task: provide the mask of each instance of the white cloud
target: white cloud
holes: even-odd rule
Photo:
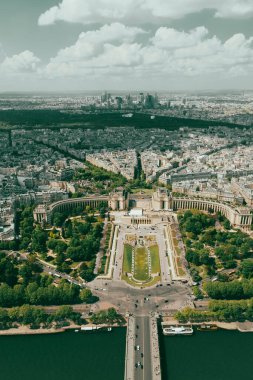
[[[201,11],[206,9],[210,9],[215,11],[215,16],[223,18],[235,18],[248,17],[252,16],[253,12],[253,4],[252,0],[168,0],[143,0],[142,8],[150,10],[151,14],[157,17],[167,17],[171,19],[178,19],[192,13],[197,13]]]
[[[44,71],[50,76],[67,75],[74,76],[84,72],[94,72],[93,68],[103,68],[109,66],[126,66],[136,64],[137,60],[137,53],[141,46],[134,41],[137,35],[145,33],[142,29],[133,27],[127,27],[119,23],[114,23],[110,25],[105,25],[99,29],[94,31],[90,31],[80,34],[75,44],[59,51],[56,57],[52,58]]]
[[[134,27],[126,27],[125,25],[118,23],[114,23],[110,25],[105,25],[99,29],[94,31],[90,31],[81,33],[78,38],[77,42],[73,45],[64,49],[60,50],[58,54],[56,59],[59,61],[68,60],[74,61],[80,59],[91,57],[100,53],[102,48],[105,43],[117,43],[118,40],[121,43],[132,42],[138,34],[146,33],[142,29]]]
[[[39,64],[40,60],[30,50],[8,57],[2,58],[2,64],[0,61],[0,75],[1,81],[9,77],[26,82],[27,78],[40,81],[51,80],[56,82],[69,80],[93,83],[114,83],[119,82],[123,84],[152,83],[165,83],[170,80],[188,83],[193,77],[197,84],[198,78],[221,78],[216,81],[232,78],[234,83],[235,78],[252,78],[253,64],[253,37],[246,38],[244,34],[239,33],[232,36],[223,42],[216,35],[211,35],[205,27],[201,26],[187,32],[160,26],[152,36],[139,28],[126,26],[120,23],[114,23],[109,25],[105,25],[97,30],[81,33],[74,44],[61,50],[45,65]],[[145,33],[145,38],[138,38]]]
[[[195,46],[197,43],[201,42],[202,39],[208,35],[208,31],[205,27],[201,26],[194,29],[188,33],[178,31],[172,28],[162,27],[157,30],[153,39],[152,38],[153,44],[160,48],[170,49],[175,49],[175,48]]]
[[[37,68],[37,66],[40,61],[40,59],[34,55],[31,51],[27,50],[15,55],[14,55],[10,57],[6,57],[0,65],[0,71],[4,73],[10,74],[25,73],[29,73],[34,72]]]
[[[71,46],[59,51],[57,55],[51,59],[47,66],[40,71],[40,75],[50,78],[63,77],[98,78],[104,76],[111,78],[120,75],[126,80],[131,77],[148,79],[152,76],[184,76],[198,76],[203,74],[222,73],[233,76],[249,73],[253,66],[253,37],[247,39],[243,34],[235,34],[224,43],[215,36],[209,36],[208,31],[205,27],[198,27],[188,32],[162,27],[158,29],[153,37],[145,44],[138,43],[135,38],[143,30],[127,27],[117,23],[111,25],[107,25],[96,31],[81,33],[76,43]]]
[[[64,0],[57,5],[51,8],[44,13],[39,17],[39,25],[46,25],[55,23],[57,21],[65,21],[75,23],[83,23],[87,24],[99,21],[104,22],[108,21],[120,20],[134,13],[139,4],[141,4],[142,0],[126,0],[122,1],[116,0]]]
[[[253,0],[126,0],[122,1],[116,0],[62,0],[58,5],[50,8],[41,14],[38,21],[39,25],[48,25],[53,24],[58,21],[64,21],[72,23],[79,23],[88,24],[98,22],[128,21],[149,21],[156,18],[178,19],[192,13],[197,13],[205,9],[213,9],[216,17],[227,18],[232,18],[251,17],[253,14]]]

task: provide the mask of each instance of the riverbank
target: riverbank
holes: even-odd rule
[[[0,336],[17,335],[30,335],[49,334],[53,334],[62,333],[69,330],[75,330],[82,331],[80,325],[70,324],[71,325],[59,328],[52,327],[47,329],[45,328],[35,329],[31,329],[27,326],[21,325],[20,326],[16,328],[12,328],[5,330],[0,330]],[[119,327],[126,327],[126,324],[119,325],[117,324],[111,325],[113,324],[100,324],[96,325],[92,324],[86,324],[85,327],[92,327],[100,329],[114,328]]]
[[[16,328],[12,328],[5,330],[0,330],[0,336],[13,335],[28,335],[47,334],[52,334],[61,333],[66,331],[72,329],[80,328],[80,326],[72,324],[72,325],[66,327],[58,328],[50,328],[46,329],[46,328],[35,329],[31,329],[27,326],[22,325]]]
[[[200,326],[207,325],[213,325],[217,326],[217,328],[225,330],[236,330],[240,332],[253,332],[253,322],[248,321],[242,322],[228,322],[212,321],[208,321],[210,322],[188,323],[184,323],[184,325]],[[180,323],[175,319],[172,317],[164,317],[163,316],[162,321],[169,325],[180,325],[183,323]]]

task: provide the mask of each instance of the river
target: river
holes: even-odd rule
[[[126,328],[115,328],[112,332],[76,333],[72,332],[68,332],[56,334],[38,335],[14,336],[0,336],[0,379],[3,380],[108,380],[124,380],[124,368],[126,333]]]
[[[68,332],[58,334],[15,336],[0,336],[0,380],[7,380],[124,380],[124,365],[126,328],[116,328],[111,332],[78,333]],[[163,372],[163,380],[253,380],[252,362],[253,352],[253,333],[240,333],[236,331],[216,331],[212,332],[197,332],[191,337],[170,337],[160,336],[161,361]]]
[[[221,330],[210,332],[197,332],[192,336],[178,336],[176,337],[160,336],[161,363],[163,370],[163,380],[249,380],[253,379],[252,361],[253,353],[253,333],[242,333],[235,331],[227,331]]]

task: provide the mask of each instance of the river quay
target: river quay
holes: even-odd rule
[[[207,325],[217,326],[218,329],[229,330],[236,330],[240,332],[253,332],[253,322],[248,321],[244,322],[229,322],[211,321],[203,322],[196,323],[196,322],[192,323],[188,323],[189,326],[190,325],[198,327],[204,325],[209,326]],[[183,323],[180,323],[175,319],[172,317],[167,316],[169,317],[164,317],[162,318],[162,322],[167,323],[165,324],[169,326],[180,325]],[[187,325],[185,322],[184,325]]]

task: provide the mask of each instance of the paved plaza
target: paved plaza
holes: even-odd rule
[[[134,273],[134,264],[137,265],[134,261],[131,272],[127,274],[130,280],[126,281],[131,285],[140,287],[145,286],[152,286],[158,283],[161,284],[171,284],[174,279],[179,279],[176,272],[176,268],[174,267],[173,248],[168,238],[168,234],[167,230],[169,227],[169,221],[172,220],[172,216],[167,216],[164,212],[160,214],[156,213],[150,224],[142,224],[142,220],[139,220],[139,223],[135,223],[135,220],[129,218],[127,213],[119,212],[113,212],[114,222],[117,227],[116,233],[114,235],[113,248],[111,254],[114,258],[111,262],[111,266],[112,280],[117,281],[126,280],[126,275],[123,271],[124,263],[124,252],[126,244],[132,244],[134,255],[135,247],[141,241],[148,242],[153,240],[153,244],[158,247],[159,255],[159,272],[156,277],[152,274],[149,281],[143,282],[143,284],[133,279]],[[149,269],[152,273],[152,268]]]

